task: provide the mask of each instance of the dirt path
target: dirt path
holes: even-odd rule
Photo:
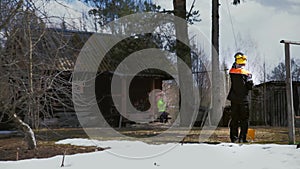
[[[46,158],[64,154],[65,151],[67,155],[80,153],[84,153],[104,150],[103,148],[91,147],[87,147],[67,145],[59,145],[55,144],[56,141],[68,138],[89,138],[82,129],[55,129],[51,130],[40,130],[35,132],[38,141],[36,150],[27,150],[26,145],[22,136],[5,137],[7,138],[0,137],[0,161],[12,160],[16,160],[35,158]],[[267,143],[288,144],[288,132],[287,128],[253,127],[255,130],[255,139],[253,143],[263,144]],[[217,128],[207,141],[207,142],[212,143],[225,142],[229,142],[229,132],[228,128]],[[145,129],[129,128],[127,129],[121,129],[120,132],[129,136],[136,136],[147,135],[152,136],[151,132],[158,132],[150,129]],[[202,131],[196,128],[195,128],[188,134],[184,141],[187,142],[198,142],[199,134]],[[170,137],[161,140],[162,143],[171,142],[175,140],[171,138],[174,137],[181,131],[176,132],[176,134],[170,133]],[[298,127],[296,130],[296,139],[299,144],[300,141],[300,130]],[[107,140],[107,138],[103,138],[99,137],[100,140]],[[118,140],[120,138],[109,138],[110,139],[114,139]]]

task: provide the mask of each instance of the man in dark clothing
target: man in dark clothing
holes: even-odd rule
[[[231,101],[231,113],[230,132],[230,136],[231,142],[247,142],[246,138],[247,138],[248,125],[249,119],[249,90],[251,90],[253,86],[253,82],[251,73],[244,69],[247,61],[247,57],[243,53],[239,52],[235,54],[235,62],[229,72],[231,80],[231,88],[229,93],[227,99]],[[239,125],[240,127],[240,133],[238,133]]]

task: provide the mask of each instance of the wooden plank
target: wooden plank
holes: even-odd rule
[[[286,73],[286,87],[287,105],[288,120],[289,134],[289,142],[293,144],[295,144],[295,129],[294,112],[293,99],[292,84],[291,71],[291,67],[290,50],[289,43],[285,43],[285,55]]]
[[[298,41],[293,41],[285,40],[281,40],[280,43],[289,44],[300,45],[300,42]]]

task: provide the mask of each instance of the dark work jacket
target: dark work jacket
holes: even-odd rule
[[[253,86],[253,82],[251,73],[248,71],[242,68],[236,68],[235,64],[230,70],[229,72],[231,80],[231,86],[227,99],[235,103],[242,103],[249,102],[249,90],[251,90]]]

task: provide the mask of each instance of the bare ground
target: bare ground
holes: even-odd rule
[[[65,153],[68,155],[72,154],[92,152],[105,150],[105,148],[93,147],[94,146],[89,147],[66,145],[59,145],[55,144],[55,142],[62,139],[71,138],[89,138],[82,129],[78,128],[76,129],[61,129],[41,130],[35,131],[36,136],[37,140],[37,149],[33,150],[28,150],[25,143],[22,135],[4,136],[6,137],[0,136],[0,161],[14,160],[18,160],[34,158],[45,158],[52,157],[58,155],[62,155]],[[253,127],[255,130],[255,138],[250,144],[254,143],[261,144],[271,143],[284,144],[289,144],[288,139],[288,128],[260,127]],[[135,137],[142,137],[146,136],[150,137],[165,130],[160,129],[134,128],[127,128],[119,130],[119,132],[128,136]],[[220,142],[229,142],[229,128],[217,128],[209,138],[206,142],[216,144]],[[199,132],[205,132],[197,128],[193,128],[189,133],[184,140],[185,143],[199,143]],[[176,142],[176,136],[180,135],[181,129],[172,133],[169,133],[168,137],[161,139],[160,143],[172,142]],[[299,144],[300,140],[300,130],[298,127],[296,130],[296,140]],[[113,137],[107,138],[103,138],[99,136],[98,139],[103,140],[108,140],[113,139],[117,140],[122,138]]]

